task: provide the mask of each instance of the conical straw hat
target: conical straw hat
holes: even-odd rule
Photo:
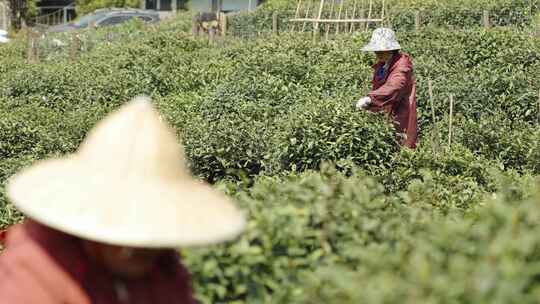
[[[243,214],[223,195],[204,184],[193,179],[185,164],[183,152],[172,129],[162,122],[148,99],[137,98],[103,120],[91,131],[76,153],[63,158],[42,161],[13,176],[7,184],[7,194],[12,203],[29,217],[51,227],[82,238],[115,245],[151,248],[173,248],[214,243],[234,238],[243,230],[245,223]]]

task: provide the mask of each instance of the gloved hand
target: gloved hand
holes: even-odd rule
[[[372,102],[370,98],[371,97],[363,97],[359,99],[356,105],[356,108],[359,110],[363,110],[367,109]]]

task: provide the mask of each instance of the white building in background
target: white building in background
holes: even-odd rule
[[[263,0],[192,0],[188,2],[187,0],[142,0],[144,10],[145,9],[152,9],[160,11],[174,11],[188,5],[190,9],[199,12],[215,12],[219,11],[226,12],[247,10],[250,11],[255,9]]]
[[[262,2],[259,0],[192,0],[190,4],[191,8],[195,11],[207,12],[211,11],[213,12],[220,11],[224,12],[239,11],[245,10],[250,11],[257,9],[255,8]]]

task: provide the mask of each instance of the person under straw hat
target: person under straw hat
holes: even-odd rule
[[[377,63],[373,66],[374,72],[372,80],[372,90],[368,93],[366,97],[362,97],[356,104],[357,109],[366,110],[373,112],[386,112],[392,119],[400,144],[413,149],[416,147],[418,134],[417,127],[416,100],[416,84],[413,71],[413,65],[410,56],[404,53],[400,52],[401,47],[397,40],[393,30],[386,28],[377,28],[373,33],[370,42],[362,48],[362,51],[370,51],[375,52]]]
[[[9,179],[6,189],[9,200],[27,216],[28,220],[9,229],[5,249],[0,255],[0,303],[78,304],[149,303],[155,304],[194,303],[189,274],[180,262],[178,253],[174,250],[181,247],[211,244],[233,239],[243,231],[245,224],[244,215],[224,196],[207,185],[193,179],[187,169],[182,150],[171,128],[162,122],[147,98],[136,98],[103,120],[91,131],[76,153],[62,158],[45,160],[23,170]]]

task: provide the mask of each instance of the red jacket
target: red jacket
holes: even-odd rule
[[[7,233],[7,230],[3,229],[0,229],[0,249],[4,244]]]
[[[398,53],[392,57],[388,69],[383,78],[378,79],[377,72],[385,64],[380,62],[373,66],[375,72],[372,81],[372,89],[368,95],[371,99],[372,103],[369,110],[374,112],[385,111],[393,121],[397,133],[404,135],[400,140],[401,145],[414,149],[416,146],[418,134],[417,127],[416,100],[416,84],[413,72],[413,64],[408,54]]]
[[[120,286],[117,280],[102,267],[93,263],[84,253],[80,239],[49,228],[32,221],[9,228],[5,250],[0,255],[0,304],[118,304],[122,303],[139,304],[194,304],[190,283],[189,274],[179,262],[178,253],[174,251],[165,252],[157,261],[155,269],[145,278],[124,280]],[[123,289],[119,293],[118,288]]]

